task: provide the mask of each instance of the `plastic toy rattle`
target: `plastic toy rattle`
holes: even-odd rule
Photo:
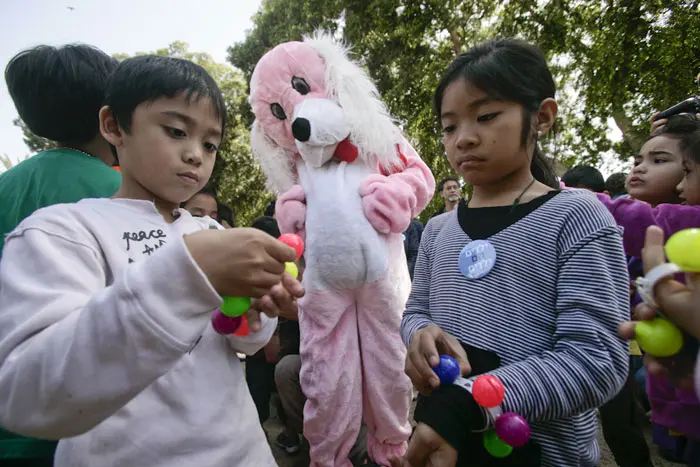
[[[223,297],[224,302],[221,307],[216,309],[212,315],[212,326],[217,333],[225,335],[230,334],[238,336],[243,336],[248,335],[249,331],[247,323],[247,319],[245,315],[251,307],[251,299],[247,297]],[[304,251],[304,245],[302,240],[297,234],[282,234],[278,240],[293,248],[296,253],[295,260],[298,260],[302,255]],[[298,276],[298,268],[294,262],[286,262],[285,269],[295,280]]]
[[[641,297],[647,304],[656,307],[653,292],[655,286],[658,281],[679,272],[700,272],[700,229],[695,228],[679,231],[668,239],[665,246],[665,252],[669,262],[655,267],[645,277],[636,279],[636,284]],[[655,357],[669,357],[679,352],[683,346],[683,337],[681,331],[672,323],[661,316],[648,321],[639,322],[635,329],[635,338],[642,350]]]
[[[440,379],[441,384],[457,384],[470,391],[477,404],[488,412],[490,418],[494,419],[494,429],[486,431],[483,438],[483,446],[491,456],[498,458],[504,458],[511,454],[513,447],[522,447],[529,441],[531,433],[529,425],[525,419],[518,414],[511,412],[502,413],[499,407],[503,402],[505,395],[505,390],[499,379],[493,375],[485,374],[478,377],[472,382],[460,376],[459,365],[453,357],[446,355],[441,355],[439,364],[433,369]]]

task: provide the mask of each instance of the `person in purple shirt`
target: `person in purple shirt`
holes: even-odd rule
[[[653,225],[659,226],[667,238],[681,230],[700,226],[700,120],[690,115],[679,115],[670,118],[665,125],[656,129],[635,159],[635,167],[628,177],[627,184],[630,195],[637,200],[621,198],[614,200],[603,194],[597,196],[606,205],[620,226],[624,228],[624,245],[627,255],[637,258],[641,257],[646,229]],[[670,382],[650,375],[647,382],[648,395],[651,403],[654,441],[659,447],[661,454],[668,459],[695,465],[700,464],[700,402],[693,392],[674,388]]]

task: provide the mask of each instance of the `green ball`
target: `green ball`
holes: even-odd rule
[[[511,446],[503,442],[497,435],[495,431],[492,430],[485,433],[483,437],[483,444],[488,453],[492,456],[498,458],[504,458],[510,455],[513,449]]]
[[[665,246],[666,255],[671,263],[678,265],[684,272],[700,272],[700,229],[695,228],[679,231],[668,239]]]
[[[683,345],[683,337],[681,331],[673,324],[669,321],[663,318],[654,318],[654,319],[637,323],[635,330],[635,338],[643,351],[655,357],[668,357],[674,355],[680,351]]]
[[[251,307],[251,302],[250,298],[244,297],[223,297],[224,304],[219,308],[223,314],[230,317],[236,317],[244,315]]]

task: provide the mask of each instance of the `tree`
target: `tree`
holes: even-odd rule
[[[209,182],[216,190],[221,202],[230,205],[233,209],[237,225],[249,225],[255,217],[261,215],[272,194],[265,191],[265,179],[257,164],[252,158],[249,142],[249,133],[244,116],[248,112],[246,86],[242,73],[227,64],[218,63],[207,53],[190,52],[187,43],[177,41],[164,48],[156,50],[153,54],[182,58],[196,63],[206,69],[217,82],[223,93],[227,108],[226,123],[226,133],[220,146],[213,174]],[[128,58],[126,54],[118,54],[115,58],[122,59]]]
[[[229,48],[229,61],[249,78],[256,63],[267,50],[282,42],[298,39],[317,28],[328,29],[352,44],[354,54],[369,71],[393,114],[400,119],[407,134],[438,179],[449,173],[432,108],[432,95],[439,77],[456,54],[485,39],[510,36],[522,37],[539,45],[548,57],[560,90],[561,113],[558,123],[558,135],[546,142],[547,151],[569,166],[578,163],[598,164],[603,153],[615,153],[624,159],[637,150],[649,131],[648,119],[654,109],[662,109],[693,93],[692,77],[700,70],[700,18],[697,1],[613,0],[594,2],[583,0],[475,0],[468,2],[456,0],[300,0],[291,4],[282,0],[264,0],[261,9],[253,18],[253,26],[244,41]],[[623,134],[623,142],[613,142],[607,137],[609,121],[613,121]],[[425,213],[432,212],[440,201],[434,201]]]
[[[42,151],[54,148],[58,145],[56,143],[45,138],[35,135],[20,118],[13,119],[13,124],[21,129],[23,133],[23,140],[32,153],[36,153]]]

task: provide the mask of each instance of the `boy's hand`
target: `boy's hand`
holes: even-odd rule
[[[295,257],[294,249],[280,242],[261,230],[249,228],[237,228],[226,230],[204,230],[184,237],[184,241],[193,258],[220,295],[259,298],[269,293],[274,286],[280,284],[285,270],[285,262],[293,261]]]
[[[461,374],[465,375],[472,371],[464,349],[455,337],[445,332],[439,327],[435,325],[430,325],[416,332],[412,337],[408,348],[405,371],[419,392],[425,396],[429,396],[433,389],[439,388],[440,383],[439,378],[433,370],[439,363],[439,355],[443,354],[451,356],[456,359],[460,366]]]
[[[261,327],[259,313],[262,312],[271,318],[279,316],[289,319],[290,316],[297,316],[297,298],[301,298],[305,292],[299,281],[298,281],[286,272],[282,275],[282,282],[272,287],[269,292],[261,298],[253,301],[251,309],[248,313],[248,324],[251,331],[255,332],[259,331]]]
[[[391,460],[391,467],[452,467],[456,466],[458,451],[453,447],[429,426],[423,423],[419,423],[409,442],[408,449],[405,458],[396,458]]]

